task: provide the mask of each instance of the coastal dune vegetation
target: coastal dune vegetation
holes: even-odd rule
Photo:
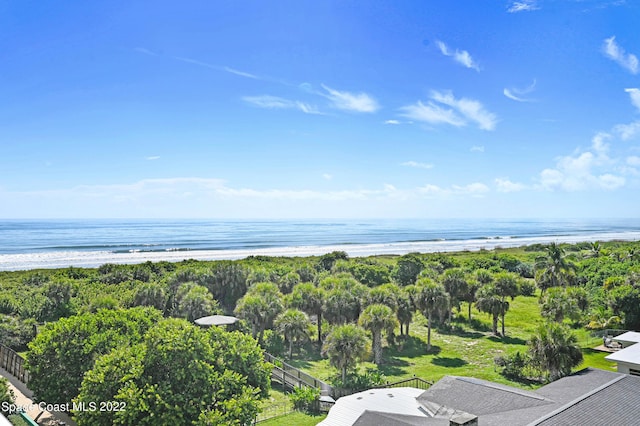
[[[238,261],[201,261],[163,262],[64,269],[0,272],[0,342],[25,356],[32,377],[29,384],[38,399],[58,404],[104,400],[122,402],[127,410],[107,413],[71,410],[79,424],[142,424],[151,411],[164,418],[180,418],[184,424],[247,424],[274,395],[269,382],[269,366],[262,357],[262,349],[337,387],[356,390],[414,376],[433,381],[445,375],[468,375],[522,387],[534,387],[562,376],[581,366],[612,367],[592,347],[599,345],[592,332],[607,329],[640,329],[640,242],[611,242],[602,243],[550,244],[478,252],[436,253],[350,258],[343,251],[302,258],[252,256]],[[234,331],[202,329],[192,324],[194,319],[211,314],[231,314],[241,318]],[[560,347],[562,364],[548,356],[548,347]],[[217,390],[205,396],[202,387]]]

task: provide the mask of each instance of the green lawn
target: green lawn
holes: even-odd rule
[[[470,376],[523,388],[530,388],[536,385],[511,381],[501,375],[494,362],[495,357],[511,354],[517,351],[527,352],[526,342],[543,321],[540,315],[537,296],[527,297],[521,296],[510,302],[510,309],[506,316],[506,337],[500,338],[492,335],[490,316],[472,310],[473,319],[471,323],[467,323],[465,303],[460,315],[456,316],[450,329],[432,330],[432,349],[427,353],[426,347],[427,333],[426,322],[421,315],[417,315],[410,329],[410,336],[401,348],[384,348],[385,363],[378,368],[391,382],[415,376],[434,382],[446,375]],[[580,343],[585,349],[585,361],[579,368],[590,366],[615,371],[615,365],[603,359],[607,354],[590,349],[598,345],[598,339],[591,338],[587,330],[575,330]],[[295,357],[290,363],[323,380],[327,380],[337,372],[330,366],[327,359],[323,359],[316,353],[306,353],[304,359]],[[360,369],[376,368],[372,362],[361,363]]]
[[[294,413],[287,415],[275,418],[258,423],[261,426],[281,426],[285,425],[288,426],[292,425],[299,426],[313,426],[323,420],[327,415],[310,415],[299,412],[294,412]]]

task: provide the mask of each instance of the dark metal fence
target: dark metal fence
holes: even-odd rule
[[[384,388],[407,387],[411,387],[425,390],[430,388],[433,383],[418,377],[411,377],[413,378],[404,379],[399,381],[373,386],[372,388],[376,388],[379,389]],[[350,395],[370,389],[370,388],[358,389],[337,388],[333,388],[331,396],[336,400],[341,397]]]
[[[20,381],[26,385],[28,384],[29,378],[29,372],[24,368],[25,360],[13,350],[1,344],[0,345],[0,367],[1,367],[14,376]]]
[[[254,424],[271,419],[277,417],[283,416],[291,413],[295,411],[291,403],[281,403],[277,404],[272,404],[264,408],[257,416],[254,422]]]

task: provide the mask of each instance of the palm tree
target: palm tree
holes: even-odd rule
[[[272,325],[274,319],[283,309],[282,296],[276,284],[270,283],[257,283],[239,300],[235,310],[236,315],[241,318],[245,319],[251,324],[254,338],[257,336],[260,343],[262,341],[264,330]]]
[[[502,336],[505,336],[505,315],[509,308],[509,304],[506,300],[508,296],[512,301],[519,293],[518,277],[516,274],[508,272],[501,272],[494,275],[494,287],[497,294],[501,299],[503,309],[501,310],[501,314]]]
[[[209,315],[221,313],[218,304],[206,287],[192,283],[186,283],[179,286],[176,296],[176,309],[174,313],[175,316],[186,318],[189,321],[193,321],[198,318]]]
[[[445,271],[441,277],[441,281],[445,289],[450,296],[451,308],[456,307],[459,311],[460,307],[460,301],[464,299],[469,290],[469,286],[465,276],[464,271],[460,268],[452,268]],[[448,311],[449,321],[451,321],[451,310]]]
[[[337,368],[341,371],[342,382],[345,382],[348,369],[355,367],[359,361],[365,359],[369,352],[369,342],[367,338],[365,330],[353,324],[348,324],[335,327],[331,333],[327,336],[323,346],[323,353],[327,354],[331,365]]]
[[[406,334],[407,337],[409,334],[409,326],[413,318],[414,307],[412,303],[409,295],[406,291],[402,291],[398,296],[397,302],[398,304],[398,309],[396,313],[397,318],[400,326],[400,335]],[[404,325],[404,331],[402,330]]]
[[[374,363],[378,365],[382,364],[382,331],[392,329],[397,325],[397,321],[392,310],[387,306],[380,304],[374,304],[367,307],[361,314],[358,322],[360,326],[370,331],[372,335],[372,342],[374,359]]]
[[[433,316],[436,315],[440,315],[450,309],[449,297],[443,285],[434,282],[428,278],[423,278],[418,281],[417,285],[420,289],[420,292],[417,296],[416,304],[427,319],[428,330],[427,351],[431,351],[431,332]]]
[[[546,294],[540,299],[540,305],[541,315],[548,320],[563,323],[565,316],[575,320],[579,317],[579,310],[576,299],[571,298],[567,289],[557,288],[550,288]]]
[[[579,365],[583,359],[583,355],[577,342],[577,338],[566,326],[556,323],[548,323],[539,327],[537,334],[533,336],[528,343],[529,349],[529,353],[534,364],[542,370],[547,372],[549,379],[553,381],[571,373],[571,369]]]
[[[501,297],[497,292],[493,284],[487,284],[479,289],[476,304],[477,309],[492,316],[492,331],[494,335],[498,335],[497,325],[500,317],[505,309],[504,303],[506,303],[506,309],[508,309],[508,302],[503,302]]]
[[[309,315],[315,315],[317,323],[317,335],[319,344],[322,345],[322,330],[323,306],[325,295],[323,290],[314,286],[312,283],[301,283],[294,287],[290,297],[290,305],[293,307],[301,310]]]
[[[536,278],[537,285],[541,288],[542,292],[551,287],[564,286],[569,284],[571,276],[575,271],[575,264],[572,263],[562,247],[555,243],[550,243],[545,249],[545,255],[537,258],[535,262]]]
[[[151,306],[163,311],[166,304],[166,294],[162,285],[154,282],[142,283],[139,287],[137,287],[133,302],[134,306]]]
[[[279,315],[274,322],[276,328],[284,337],[289,344],[289,358],[292,358],[293,341],[298,341],[309,339],[309,329],[311,328],[311,324],[306,314],[298,309],[289,309]]]

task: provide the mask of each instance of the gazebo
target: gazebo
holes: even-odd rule
[[[199,318],[194,321],[198,325],[207,327],[210,326],[222,326],[234,324],[238,321],[238,318],[232,316],[218,315],[208,316]]]

